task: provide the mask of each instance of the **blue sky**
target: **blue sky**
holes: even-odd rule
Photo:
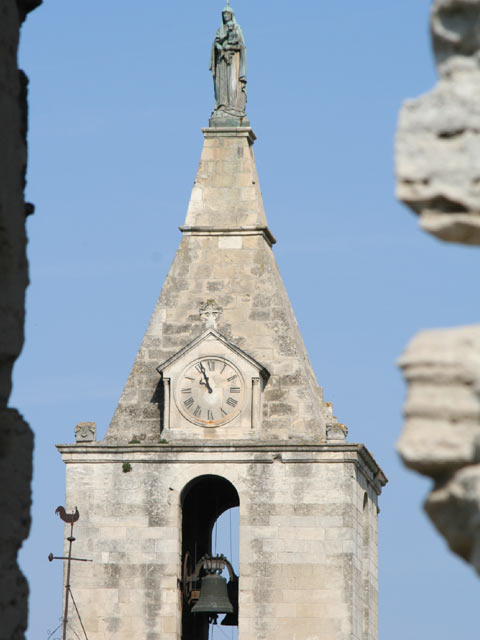
[[[443,244],[419,231],[415,217],[394,199],[393,146],[398,110],[403,100],[429,90],[437,80],[427,35],[429,0],[346,2],[238,0],[232,3],[248,44],[248,114],[258,138],[254,148],[270,228],[279,241],[274,250],[317,377],[337,415],[350,429],[349,441],[366,443],[391,481],[380,498],[380,637],[390,640],[469,639],[477,625],[478,582],[469,566],[451,555],[421,510],[430,482],[403,469],[393,448],[402,426],[403,381],[394,363],[411,337],[422,328],[468,324],[478,321],[478,307],[469,279],[478,266],[478,250]],[[47,562],[47,553],[62,551],[63,529],[53,510],[64,501],[64,467],[54,445],[73,441],[75,423],[95,420],[102,438],[116,405],[178,243],[202,144],[201,127],[207,124],[214,96],[207,61],[224,2],[92,1],[49,0],[31,15],[23,27],[20,64],[30,77],[30,144],[27,196],[37,207],[28,224],[31,282],[27,296],[26,345],[15,370],[12,405],[20,408],[36,433],[33,528],[20,558],[32,588],[29,640],[45,638],[61,616],[61,568]]]

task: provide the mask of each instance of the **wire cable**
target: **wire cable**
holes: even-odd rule
[[[47,640],[50,640],[54,634],[58,631],[63,624],[63,618],[60,618],[60,623],[52,632],[48,632],[49,634]]]
[[[69,592],[73,603],[81,626],[86,639],[87,640],[88,640],[88,637],[82,621],[71,589],[69,589]]]

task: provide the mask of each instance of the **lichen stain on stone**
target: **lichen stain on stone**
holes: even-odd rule
[[[115,564],[103,564],[104,578],[104,583],[107,588],[118,588],[120,584],[121,569],[119,565]]]

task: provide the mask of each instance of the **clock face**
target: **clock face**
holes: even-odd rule
[[[230,421],[240,413],[244,403],[244,380],[238,368],[227,360],[218,356],[206,356],[198,359],[190,363],[180,375],[176,384],[175,399],[178,408],[185,418],[191,422],[206,427],[214,427],[223,425]]]

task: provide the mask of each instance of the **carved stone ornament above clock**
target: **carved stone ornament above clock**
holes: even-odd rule
[[[176,430],[187,432],[225,427],[232,431],[244,431],[258,428],[261,420],[261,409],[262,393],[269,376],[268,370],[241,349],[229,341],[214,328],[209,328],[195,339],[157,368],[162,377],[163,387],[163,431]]]

